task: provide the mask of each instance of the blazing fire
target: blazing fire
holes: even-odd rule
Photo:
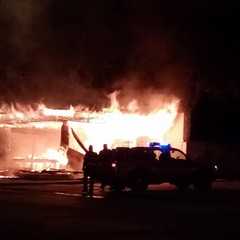
[[[90,124],[83,124],[87,137],[85,144],[87,145],[92,144],[97,152],[102,148],[103,143],[107,143],[110,147],[126,145],[135,146],[146,145],[147,143],[140,142],[140,138],[144,138],[148,141],[156,141],[165,142],[165,133],[171,128],[178,113],[178,101],[176,100],[168,104],[162,109],[153,110],[151,113],[143,115],[138,112],[138,106],[136,101],[131,101],[125,109],[121,110],[115,94],[111,94],[110,96],[111,103],[111,107],[102,111],[97,113],[93,113],[93,117]],[[73,128],[77,128],[77,122],[70,122],[70,124]]]
[[[22,159],[27,162],[32,170],[40,170],[45,169],[50,166],[58,169],[68,165],[67,151],[69,147],[83,154],[85,153],[84,148],[80,147],[76,140],[73,136],[71,130],[72,129],[86,148],[91,144],[97,153],[102,149],[103,143],[107,143],[110,148],[121,146],[146,146],[149,141],[168,142],[167,135],[168,131],[172,128],[178,115],[179,100],[174,99],[164,105],[161,109],[157,108],[146,114],[141,114],[139,106],[135,100],[131,101],[125,108],[122,108],[117,100],[118,93],[114,91],[109,97],[111,104],[109,108],[105,108],[100,111],[90,111],[82,106],[74,107],[64,110],[49,109],[42,103],[34,109],[24,106],[19,105],[10,108],[5,106],[1,107],[0,120],[0,127],[16,135],[11,142],[20,134],[24,135],[28,134],[28,139],[31,143],[24,145],[24,152],[19,145],[11,158]],[[66,149],[59,146],[59,134],[63,121],[66,121],[69,128],[69,145]],[[43,137],[40,129],[54,129],[58,131],[58,140],[51,141],[44,145]],[[49,166],[40,161],[44,159],[49,161]],[[45,149],[41,153],[37,145],[38,144],[42,145],[41,150]],[[55,141],[55,149],[50,145]],[[20,152],[22,156],[15,156]],[[51,137],[47,133],[45,137]],[[29,144],[29,149],[25,146]],[[9,150],[9,143],[7,147]],[[13,146],[12,142],[10,145]]]

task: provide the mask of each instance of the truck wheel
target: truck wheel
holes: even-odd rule
[[[136,178],[136,180],[135,178],[131,187],[132,191],[137,192],[143,192],[147,190],[148,186],[148,184],[146,180],[141,178]]]
[[[186,190],[189,186],[191,184],[184,182],[178,182],[180,183],[176,183],[175,186],[180,190]]]
[[[195,190],[202,191],[208,190],[210,189],[212,185],[212,181],[211,178],[203,173],[204,174],[198,175],[195,179],[195,180],[193,184]]]
[[[119,184],[115,186],[115,190],[118,192],[120,192],[124,190],[126,186],[122,184]]]
[[[115,184],[114,184],[110,186],[110,190],[113,190],[119,192],[123,191],[126,187],[125,184],[117,183]]]

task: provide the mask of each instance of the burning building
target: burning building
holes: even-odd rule
[[[3,108],[0,117],[0,135],[1,139],[0,158],[1,169],[18,169],[32,171],[39,171],[57,169],[81,170],[83,157],[87,148],[90,144],[94,146],[94,151],[99,152],[102,148],[103,144],[107,143],[110,148],[125,146],[147,146],[149,141],[156,141],[170,143],[175,147],[186,151],[184,139],[184,114],[178,112],[178,101],[172,101],[166,104],[160,109],[155,109],[151,112],[147,114],[140,114],[136,109],[132,110],[133,102],[129,104],[127,108],[123,109],[120,108],[115,95],[111,95],[111,106],[102,110],[97,112],[87,110],[83,108],[70,106],[67,110],[48,109],[45,105],[39,105],[35,110],[24,107],[12,108]]]

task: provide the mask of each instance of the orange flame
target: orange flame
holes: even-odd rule
[[[85,146],[92,144],[96,152],[100,151],[104,143],[107,143],[110,148],[121,146],[145,146],[150,141],[166,142],[165,135],[173,125],[178,113],[179,99],[173,99],[169,102],[164,104],[161,110],[158,106],[149,113],[141,114],[140,109],[136,100],[132,100],[125,108],[121,107],[117,99],[118,92],[113,92],[109,97],[111,104],[109,108],[105,108],[100,111],[92,111],[82,106],[71,107],[67,110],[47,108],[44,104],[40,104],[35,108],[18,104],[11,106],[3,105],[0,109],[0,127],[7,126],[11,128],[17,127],[24,128],[22,127],[48,128],[51,123],[51,128],[59,129],[60,125],[53,124],[57,121],[68,120],[70,128],[73,128]],[[66,167],[67,161],[66,150],[62,151],[61,149],[51,150],[46,145],[46,151],[41,157],[48,159],[54,159],[61,165]],[[75,148],[77,143],[71,139],[70,144]],[[77,146],[79,151],[84,153],[81,149]]]
[[[148,114],[143,115],[138,112],[139,106],[135,100],[129,103],[126,109],[121,110],[118,102],[116,98],[118,93],[114,93],[109,95],[111,102],[111,106],[101,111],[90,114],[91,119],[89,124],[70,123],[73,128],[81,127],[86,134],[87,138],[85,144],[89,145],[91,144],[95,146],[95,150],[98,151],[102,148],[103,143],[106,143],[111,146],[123,146],[127,144],[131,146],[142,145],[137,142],[139,138],[144,137],[150,141],[156,141],[165,142],[165,133],[171,128],[178,113],[178,107],[179,101],[175,99],[171,102],[165,105],[163,109],[157,109]]]

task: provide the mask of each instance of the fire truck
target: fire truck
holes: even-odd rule
[[[121,191],[127,188],[133,191],[147,191],[149,184],[156,184],[169,183],[174,185],[179,189],[186,189],[192,185],[195,190],[205,190],[210,189],[214,180],[216,175],[217,167],[212,164],[208,161],[204,162],[199,162],[191,160],[189,156],[179,149],[171,147],[170,144],[164,145],[155,142],[151,142],[148,147],[117,147],[116,149],[112,149],[112,154],[109,167],[107,172],[103,170],[101,175],[101,166],[99,177],[100,181],[104,179],[105,184],[110,186],[112,190]]]

